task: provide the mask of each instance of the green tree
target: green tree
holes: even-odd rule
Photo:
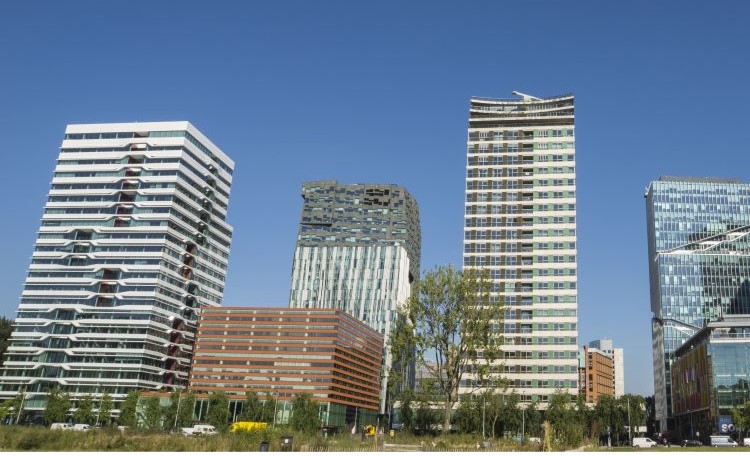
[[[93,410],[93,403],[91,395],[86,395],[81,397],[78,401],[78,405],[77,409],[73,413],[73,418],[76,423],[89,424],[93,424],[95,417]]]
[[[443,406],[443,432],[449,432],[453,406],[458,400],[458,390],[465,372],[473,371],[479,384],[488,375],[490,366],[499,354],[499,347],[502,341],[493,328],[495,324],[502,324],[503,310],[501,305],[489,299],[490,284],[485,270],[481,272],[471,269],[461,272],[448,265],[429,272],[416,283],[406,307],[400,310],[398,319],[403,319],[409,324],[396,326],[397,331],[389,342],[389,352],[404,355],[400,362],[415,362],[426,369],[434,380],[434,388]],[[394,376],[395,370],[391,367],[389,374]]]
[[[246,391],[245,395],[245,399],[240,417],[240,421],[245,421],[258,422],[262,421],[263,415],[263,405],[259,399],[257,393],[253,391]]]
[[[124,401],[122,402],[120,411],[119,424],[133,428],[137,426],[137,420],[136,411],[140,396],[140,392],[137,390],[130,390],[128,393]]]
[[[501,432],[502,426],[501,419],[506,410],[505,405],[505,396],[502,394],[498,394],[491,390],[486,390],[482,395],[483,404],[482,405],[485,410],[484,414],[486,422],[485,425],[487,432],[490,437],[495,438],[497,432]]]
[[[735,406],[731,411],[732,418],[735,425],[738,429],[741,438],[743,435],[747,435],[747,432],[750,427],[750,400],[741,405]]]
[[[398,314],[393,326],[386,349],[391,357],[391,365],[388,371],[386,397],[386,409],[391,412],[394,408],[394,403],[398,401],[403,403],[405,394],[413,399],[413,390],[409,382],[409,375],[414,363],[414,354],[415,348],[413,345],[414,339],[411,326],[404,314]]]
[[[179,410],[177,416],[177,424],[176,428],[179,429],[183,427],[192,427],[196,399],[194,393],[189,390],[181,395],[182,398],[179,406]]]
[[[182,408],[182,391],[173,391],[170,396],[170,402],[168,406],[163,409],[163,421],[165,430],[172,430],[175,426],[176,418],[179,411],[178,408]]]
[[[517,435],[521,433],[522,423],[522,414],[520,406],[520,396],[515,391],[506,395],[504,403],[502,422],[503,426],[503,433],[509,433],[513,435]]]
[[[13,398],[2,402],[0,405],[0,422],[12,424],[16,424],[19,416],[19,409],[24,402],[24,391],[19,391]]]
[[[108,427],[111,423],[111,416],[114,405],[113,400],[109,393],[105,393],[100,399],[99,405],[98,416],[99,422],[102,427]]]
[[[632,428],[631,436],[637,436],[636,432],[639,426],[646,426],[646,400],[643,396],[627,394],[618,399],[618,406],[623,412],[625,419],[624,425],[629,424]],[[628,419],[628,413],[629,415],[629,422]]]
[[[43,416],[48,425],[57,422],[65,422],[68,412],[71,407],[71,402],[69,394],[62,391],[58,388],[54,388],[48,393],[47,404]]]
[[[594,409],[599,434],[600,438],[610,438],[612,444],[617,444],[621,431],[626,422],[623,422],[623,415],[622,410],[618,407],[618,403],[612,396],[606,395],[600,395]]]
[[[159,396],[150,396],[145,400],[144,423],[145,427],[150,430],[157,430],[162,428],[162,425],[164,413],[163,407],[161,405]]]
[[[571,395],[561,391],[558,391],[550,396],[546,417],[552,429],[552,438],[550,439],[555,446],[572,447],[578,446],[583,440],[584,436],[584,423],[579,422],[579,416],[575,410],[575,405],[571,399]]]
[[[439,423],[440,419],[439,415],[436,410],[431,409],[427,402],[422,402],[417,409],[415,416],[415,427],[423,433],[428,433],[432,431],[434,427]]]
[[[472,395],[467,394],[460,398],[459,405],[454,416],[453,420],[459,432],[466,434],[478,432],[482,427],[482,400],[474,398]]]
[[[295,430],[309,434],[313,434],[320,428],[319,408],[317,402],[313,402],[311,395],[306,393],[296,395],[292,402],[292,414],[290,420],[290,426]]]
[[[13,411],[12,400],[4,400],[0,405],[0,422],[5,425],[8,418],[13,416]]]
[[[217,392],[212,392],[209,396],[209,400],[207,418],[208,423],[215,426],[219,430],[223,430],[227,428],[229,416],[229,402],[227,394],[222,391]]]
[[[414,430],[415,423],[413,407],[413,399],[414,395],[413,391],[409,389],[404,391],[401,396],[401,401],[399,410],[400,416],[400,421],[402,425],[404,430],[411,432]]]
[[[274,423],[275,421],[274,414],[277,407],[277,402],[276,398],[267,392],[261,408],[261,417],[260,421],[268,423]]]
[[[584,433],[584,437],[591,437],[592,425],[594,420],[593,413],[587,406],[585,400],[585,394],[580,394],[576,396],[575,412],[576,416],[576,420],[580,423],[583,429]]]
[[[522,419],[523,425],[526,434],[531,436],[540,437],[542,428],[542,419],[541,412],[538,410],[536,402],[531,402],[526,408],[523,413]]]

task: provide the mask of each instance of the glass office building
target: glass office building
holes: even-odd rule
[[[750,315],[726,315],[722,320],[711,322],[687,341],[675,352],[671,375],[672,385],[673,410],[675,419],[675,427],[683,438],[688,439],[715,434],[733,434],[737,429],[731,412],[734,407],[744,405],[750,398]]]
[[[170,122],[69,125],[65,132],[0,379],[0,397],[8,398],[23,390],[26,394],[24,405],[30,416],[43,410],[48,390],[58,387],[70,393],[74,403],[83,395],[93,395],[95,405],[104,393],[110,393],[117,405],[131,389],[160,390],[186,387],[200,306],[218,306],[222,302],[232,231],[226,219],[234,162],[189,122]]]
[[[674,353],[687,340],[708,323],[730,314],[750,314],[750,295],[747,284],[750,279],[750,252],[746,235],[750,229],[750,185],[734,179],[663,177],[650,184],[645,193],[646,200],[651,309],[653,314],[652,331],[656,416],[662,431],[673,428],[672,394],[670,369]]]
[[[578,393],[578,362],[575,133],[574,95],[542,98],[516,93],[518,99],[471,98],[469,109],[463,269],[487,269],[492,283],[491,298],[505,306],[504,321],[496,327],[497,335],[503,338],[503,359],[496,364],[496,374],[510,380],[510,388],[518,392],[523,402],[538,401],[544,408],[550,395],[561,390],[574,395]],[[461,394],[475,391],[477,381],[469,374],[461,386]]]
[[[294,308],[331,308],[340,309],[361,320],[383,335],[386,345],[391,327],[397,316],[397,309],[406,303],[411,293],[411,285],[419,276],[421,241],[418,203],[404,187],[386,184],[358,184],[344,185],[332,180],[305,182],[302,188],[303,204],[293,263],[289,307]],[[381,407],[384,412],[386,375],[392,357],[386,352]]]

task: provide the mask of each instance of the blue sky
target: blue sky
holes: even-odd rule
[[[512,90],[543,96],[573,92],[576,96],[579,260],[580,342],[608,336],[625,349],[626,391],[651,395],[653,386],[643,191],[649,181],[663,175],[733,176],[750,182],[748,147],[740,140],[748,129],[750,50],[750,2],[645,1],[303,2],[5,2],[0,3],[0,119],[4,171],[0,186],[5,216],[0,231],[5,243],[0,270],[0,313],[12,316],[17,307],[64,128],[67,123],[189,120],[237,161],[228,220],[235,226],[225,305],[286,305],[303,181],[334,178],[346,183],[387,182],[406,186],[420,202],[423,238],[423,268],[446,263],[461,264],[466,132],[469,96],[509,97]]]

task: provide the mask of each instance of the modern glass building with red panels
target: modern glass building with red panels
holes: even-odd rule
[[[223,307],[219,308],[204,308],[199,322],[189,388],[199,393],[222,391],[243,400],[246,391],[256,391],[262,399],[268,392],[280,401],[276,420],[283,423],[288,420],[290,411],[288,405],[297,394],[308,393],[320,404],[320,415],[323,425],[352,427],[374,419],[378,412],[383,339],[381,334],[343,311],[334,309],[300,309],[278,308]]]

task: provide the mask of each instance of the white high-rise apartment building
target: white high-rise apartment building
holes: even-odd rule
[[[84,394],[94,394],[94,404],[106,392],[118,403],[131,389],[161,390],[186,387],[193,348],[195,327],[201,306],[219,306],[222,300],[232,232],[226,218],[234,162],[189,122],[172,122],[68,125],[62,144],[0,380],[0,398],[26,391],[25,407],[28,419],[44,407],[48,390],[58,387],[70,393],[74,401]]]
[[[468,135],[463,268],[487,269],[492,283],[492,298],[505,306],[504,321],[496,325],[497,335],[503,337],[503,359],[498,361],[495,373],[510,381],[510,388],[516,391],[524,402],[538,401],[544,408],[550,395],[560,390],[577,395],[577,307],[576,192],[574,98],[570,95],[548,98],[540,98],[514,92],[520,98],[507,100],[475,97],[471,99]],[[477,383],[473,378],[467,378],[460,392],[474,392]]]
[[[624,387],[624,357],[623,348],[615,348],[611,339],[599,339],[590,342],[588,347],[599,349],[613,359],[614,379],[614,394],[617,399],[625,394]]]

